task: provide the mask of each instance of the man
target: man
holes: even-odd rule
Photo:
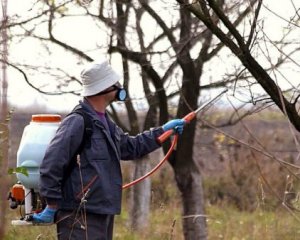
[[[87,114],[92,123],[92,132],[88,139],[89,143],[81,144],[85,134],[85,123],[82,115],[74,113],[67,116],[62,122],[54,138],[50,143],[40,167],[40,195],[45,198],[47,205],[43,212],[33,215],[33,221],[37,223],[53,223],[56,215],[57,233],[58,239],[71,239],[108,240],[112,239],[114,215],[119,214],[121,209],[122,179],[120,160],[126,160],[137,159],[161,146],[156,140],[163,132],[172,129],[182,132],[185,121],[180,119],[175,119],[168,122],[161,127],[155,128],[133,137],[122,131],[109,117],[106,112],[106,107],[115,100],[125,100],[126,92],[118,82],[120,78],[108,63],[108,61],[91,63],[81,74],[83,88],[82,93],[83,99],[77,107]]]

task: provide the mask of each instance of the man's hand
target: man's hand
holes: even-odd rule
[[[185,120],[183,119],[174,119],[172,120],[171,120],[166,123],[162,126],[163,130],[166,131],[173,129],[174,131],[179,133],[180,135],[183,131],[183,129],[185,124]]]
[[[54,217],[57,210],[58,209],[52,208],[51,209],[48,205],[43,211],[37,214],[33,214],[33,223],[54,223]]]

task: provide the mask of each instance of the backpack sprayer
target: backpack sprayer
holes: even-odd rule
[[[40,198],[38,185],[39,179],[39,167],[44,156],[48,145],[54,136],[61,121],[61,116],[52,114],[40,114],[38,115],[33,115],[30,124],[25,127],[23,133],[17,154],[17,168],[21,168],[26,169],[26,174],[22,173],[22,171],[15,173],[19,183],[13,185],[9,193],[8,198],[10,204],[10,208],[15,209],[24,205],[24,209],[20,211],[21,216],[20,220],[13,220],[11,225],[31,225],[33,222],[28,221],[28,217],[32,215],[33,212],[41,212],[47,204]]]
[[[41,115],[33,115],[30,124],[25,127],[17,155],[17,167],[26,168],[28,174],[17,173],[18,183],[12,187],[8,197],[11,209],[15,209],[24,205],[24,213],[21,211],[21,218],[18,220],[13,220],[11,225],[32,225],[33,223],[30,218],[33,213],[37,213],[41,211],[45,208],[46,204],[40,196],[38,191],[39,173],[39,167],[44,156],[48,145],[54,136],[61,121],[61,116],[59,115],[39,114]],[[143,176],[127,184],[123,185],[123,189],[129,188],[153,174],[168,159],[176,145],[178,138],[178,134],[175,134],[170,148],[164,158],[149,172]],[[205,109],[211,105],[228,90],[225,90],[212,99],[195,110],[186,115],[183,119],[188,123],[193,120],[200,111]],[[167,130],[156,140],[161,144],[167,140],[174,132],[173,130]]]

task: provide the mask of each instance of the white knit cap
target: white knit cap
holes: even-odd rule
[[[100,62],[93,62],[87,65],[85,69],[81,72],[81,76],[82,84],[83,87],[81,95],[85,97],[86,96],[92,96],[103,91],[104,90],[112,86],[119,81],[121,77],[113,70],[107,60]]]

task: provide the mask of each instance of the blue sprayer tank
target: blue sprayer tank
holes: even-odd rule
[[[38,191],[39,175],[39,167],[43,159],[46,150],[48,145],[53,138],[61,121],[61,115],[45,114],[41,114],[37,115],[32,115],[31,121],[24,129],[19,148],[17,154],[17,167],[22,167],[27,168],[28,176],[17,172],[17,179],[23,184],[25,188],[29,189],[33,189]]]

